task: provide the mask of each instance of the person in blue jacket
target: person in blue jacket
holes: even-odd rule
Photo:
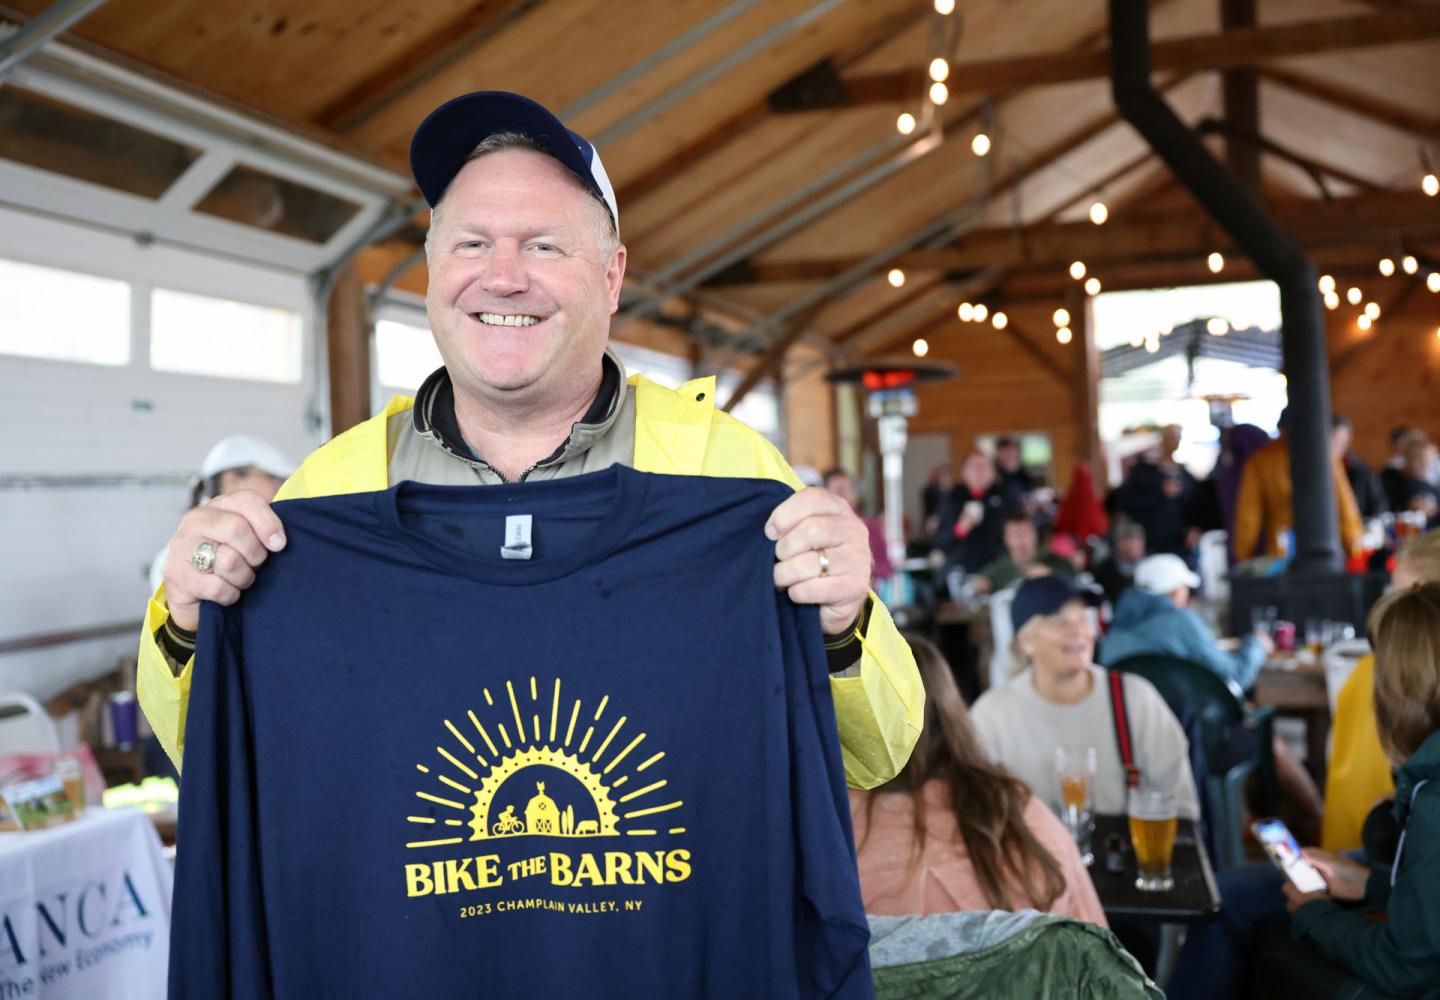
[[[1268,638],[1260,634],[1246,636],[1234,652],[1223,650],[1205,620],[1190,607],[1191,589],[1199,587],[1201,580],[1177,555],[1163,554],[1146,557],[1136,566],[1134,586],[1121,595],[1101,652],[1101,665],[1109,666],[1134,655],[1165,654],[1195,662],[1238,684],[1242,691],[1250,689],[1271,648]]]

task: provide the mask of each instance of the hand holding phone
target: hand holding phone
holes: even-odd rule
[[[1328,884],[1318,869],[1304,858],[1297,840],[1280,819],[1271,818],[1254,821],[1251,829],[1269,857],[1284,873],[1292,885],[1302,893],[1324,892],[1328,890]]]

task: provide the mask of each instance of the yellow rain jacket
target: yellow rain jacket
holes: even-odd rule
[[[1327,771],[1321,845],[1323,849],[1337,852],[1362,847],[1362,831],[1366,817],[1380,798],[1394,795],[1395,786],[1390,763],[1381,747],[1374,707],[1374,658],[1368,654],[1356,666],[1338,694],[1331,735],[1331,753]]]
[[[876,598],[864,636],[859,670],[831,678],[846,778],[852,788],[872,788],[894,777],[905,764],[918,737],[923,719],[924,693],[913,656],[882,603]],[[775,479],[799,489],[800,482],[778,451],[759,434],[714,407],[715,378],[697,379],[674,391],[636,375],[628,380],[636,388],[634,467],[642,472]],[[311,454],[278,492],[277,500],[387,490],[387,419],[413,405],[409,397],[394,397],[382,413],[341,434]],[[148,602],[138,653],[137,682],[140,703],[157,737],[178,768],[184,751],[186,717],[194,657],[176,675],[153,636],[168,617],[163,585]]]

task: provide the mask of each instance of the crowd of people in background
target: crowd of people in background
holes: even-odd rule
[[[1098,812],[1125,813],[1127,789],[1139,781],[1168,789],[1182,817],[1204,818],[1192,724],[1143,677],[1110,669],[1138,656],[1174,657],[1212,672],[1237,693],[1249,693],[1275,645],[1266,630],[1220,640],[1215,609],[1198,606],[1200,542],[1207,532],[1225,532],[1224,562],[1232,572],[1274,573],[1293,553],[1292,487],[1283,416],[1277,437],[1246,423],[1223,429],[1215,468],[1200,479],[1179,460],[1180,428],[1162,428],[1153,447],[1129,463],[1120,484],[1101,498],[1083,462],[1057,505],[1010,436],[966,452],[954,477],[948,464],[934,470],[921,495],[923,519],[909,546],[939,570],[939,597],[983,602],[1003,592],[1009,600],[1010,676],[966,706],[955,663],[925,637],[909,636],[927,691],[925,732],[905,773],[884,788],[851,796],[866,911],[894,915],[1032,907],[1108,926],[1153,969],[1155,929],[1106,920],[1063,815],[1057,754],[1078,745],[1095,749],[1093,803]],[[1421,794],[1440,772],[1440,544],[1440,463],[1434,442],[1414,427],[1395,428],[1387,464],[1375,470],[1351,451],[1352,424],[1336,415],[1331,440],[1338,534],[1352,572],[1394,567],[1394,592],[1376,607],[1368,624],[1375,653],[1360,662],[1339,697],[1333,726],[1334,747],[1324,796],[1303,763],[1277,735],[1272,748],[1280,808],[1329,885],[1325,894],[1300,895],[1269,863],[1221,872],[1222,918],[1191,932],[1169,987],[1174,995],[1244,995],[1253,982],[1275,996],[1301,989],[1327,997],[1343,982],[1404,995],[1418,985],[1440,983],[1440,947],[1429,929],[1440,924],[1431,892],[1440,882],[1440,786]],[[1125,718],[1129,751],[1117,741],[1117,716]]]

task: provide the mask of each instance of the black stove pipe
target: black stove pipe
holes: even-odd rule
[[[1298,246],[1274,224],[1261,204],[1245,190],[1211,154],[1152,87],[1147,0],[1110,0],[1110,34],[1112,90],[1117,109],[1260,270],[1278,285],[1281,294],[1282,344],[1289,399],[1288,431],[1295,543],[1291,572],[1308,575],[1338,572],[1343,568],[1329,443],[1331,414],[1328,360],[1325,346],[1324,319],[1315,270]]]

